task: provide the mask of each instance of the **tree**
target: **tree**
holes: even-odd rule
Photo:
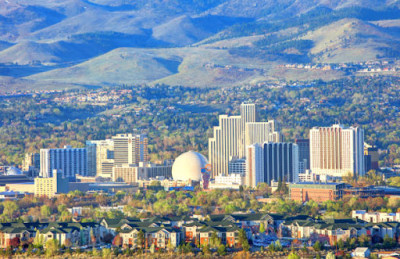
[[[138,246],[140,249],[144,248],[145,240],[144,232],[141,229],[138,233],[136,241],[137,248]]]
[[[51,215],[51,210],[49,206],[45,205],[43,205],[40,210],[41,214],[41,216],[45,218],[49,218]]]
[[[68,248],[72,247],[72,243],[70,239],[69,238],[64,241],[64,245],[67,249]]]
[[[210,240],[210,247],[213,248],[218,248],[221,243],[221,241],[218,237],[217,233],[214,231],[213,230]]]
[[[11,220],[13,219],[14,212],[15,213],[18,209],[18,205],[13,201],[7,201],[9,200],[3,202],[3,204],[4,209],[3,210],[3,214]]]
[[[59,244],[57,240],[55,239],[49,239],[46,243],[46,256],[51,257],[56,256],[59,250]]]
[[[333,252],[329,252],[326,256],[326,259],[336,259],[336,257],[334,253]]]
[[[295,253],[296,252],[292,252],[288,255],[288,259],[300,259],[300,256]]]
[[[260,233],[264,233],[265,232],[265,228],[264,223],[261,222],[260,225],[259,231]]]
[[[225,245],[222,244],[221,243],[218,247],[217,251],[220,256],[222,256],[226,255],[226,249]]]
[[[202,251],[204,255],[208,255],[212,253],[211,252],[209,244],[206,244],[202,246]]]
[[[322,247],[322,246],[319,240],[317,240],[313,246],[314,250],[318,252],[319,251],[321,251]]]
[[[174,250],[174,246],[172,244],[171,239],[168,240],[167,248],[169,252],[173,252]]]
[[[19,246],[20,244],[20,239],[19,237],[15,237],[11,239],[10,242],[10,246],[15,248]]]
[[[246,233],[244,229],[240,229],[239,232],[239,242],[241,246],[245,252],[249,251],[250,247],[250,245],[249,245]]]
[[[113,243],[111,243],[115,246],[120,247],[122,244],[122,238],[118,235],[116,235],[113,240]]]

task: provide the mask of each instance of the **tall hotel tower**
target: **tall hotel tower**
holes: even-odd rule
[[[341,177],[350,173],[354,176],[361,176],[365,174],[364,161],[364,133],[363,129],[356,127],[347,128],[337,124],[330,127],[315,127],[310,130],[310,168],[313,173],[327,175],[337,177]]]
[[[85,176],[87,176],[88,171],[87,168],[88,163],[87,158],[87,150],[84,148],[71,148],[71,146],[65,146],[64,148],[54,149],[40,149],[40,177],[53,177],[53,169],[61,170],[63,177],[68,178],[74,178],[78,174]]]
[[[256,143],[273,142],[279,142],[281,138],[280,133],[276,131],[274,121],[264,122],[256,122],[256,111],[255,104],[241,104],[240,109],[240,116],[219,115],[219,126],[214,127],[214,137],[209,139],[209,160],[211,164],[212,172],[212,177],[219,175],[228,175],[229,161],[235,158],[245,158],[246,146]]]
[[[140,162],[145,162],[149,160],[148,149],[148,138],[144,135],[138,134],[140,135],[124,134],[118,134],[112,137],[114,144],[114,166],[120,166],[124,164],[137,164]]]

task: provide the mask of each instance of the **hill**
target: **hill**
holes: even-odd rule
[[[50,83],[57,87],[87,85],[103,86],[140,83],[182,85],[200,87],[251,84],[272,80],[298,80],[321,79],[328,80],[349,75],[340,71],[321,71],[286,69],[286,64],[329,63],[357,62],[384,59],[394,59],[400,57],[400,8],[400,2],[391,0],[374,1],[370,0],[187,0],[55,0],[20,0],[16,1],[0,1],[0,77],[0,82],[19,85],[23,82],[29,82],[33,87]]]

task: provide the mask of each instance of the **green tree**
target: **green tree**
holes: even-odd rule
[[[240,229],[239,232],[239,242],[242,248],[245,252],[249,251],[250,247],[250,245],[249,245],[246,233],[244,229]]]
[[[40,210],[41,212],[41,216],[45,218],[49,218],[51,215],[51,210],[49,206],[45,205],[43,205]]]
[[[19,209],[17,204],[13,201],[7,201],[9,200],[3,202],[3,204],[4,209],[3,210],[3,214],[11,220],[13,219],[13,216],[15,212]]]
[[[260,233],[264,233],[265,232],[265,228],[264,223],[261,222],[260,225],[259,231]]]
[[[321,242],[317,240],[313,246],[314,250],[318,252],[321,251],[322,247],[321,243],[319,243]]]
[[[300,259],[300,256],[298,255],[296,254],[298,253],[292,252],[288,255],[288,259]]]
[[[221,242],[221,241],[218,237],[217,233],[214,231],[213,230],[210,240],[210,247],[213,248],[218,248],[220,246]]]
[[[225,245],[221,244],[218,246],[217,253],[221,256],[227,255],[226,254],[226,249]]]
[[[332,252],[328,252],[327,256],[326,254],[326,259],[336,259],[336,257],[334,253]]]
[[[59,248],[59,244],[57,240],[55,239],[50,239],[46,241],[46,256],[48,257],[52,257],[58,254]]]
[[[137,237],[136,242],[137,247],[141,249],[144,247],[145,239],[144,233],[141,229],[138,233]]]

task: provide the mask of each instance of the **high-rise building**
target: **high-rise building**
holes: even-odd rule
[[[299,151],[299,160],[302,165],[301,166],[299,173],[306,173],[304,172],[308,169],[310,169],[310,143],[309,139],[295,139],[295,143],[298,145]]]
[[[287,182],[297,182],[298,180],[299,169],[298,146],[293,143],[265,143],[262,145],[258,144],[250,145],[247,149],[246,166],[247,172],[246,170],[245,184],[251,187],[255,187],[260,182],[264,182],[271,185],[271,181],[276,181],[283,180]]]
[[[263,143],[267,141],[275,141],[280,140],[280,135],[275,129],[275,124],[273,121],[256,123],[256,113],[255,104],[241,104],[239,116],[219,115],[219,126],[214,127],[214,137],[209,139],[209,159],[212,170],[212,176],[221,175],[228,175],[229,169],[229,161],[233,158],[244,158],[246,151],[246,145],[250,145],[259,142]]]
[[[348,174],[352,174],[354,176],[365,175],[364,160],[364,133],[363,129],[356,127],[345,128],[341,125],[336,124],[330,127],[315,127],[310,130],[310,168],[313,173],[321,175],[327,175],[337,177],[342,177]]]
[[[287,182],[297,182],[298,180],[299,167],[298,148],[297,144],[291,143],[264,143],[263,147],[264,157],[264,182],[270,184],[273,179],[275,181],[284,180]]]
[[[245,181],[245,185],[251,187],[256,187],[258,183],[263,182],[264,182],[264,156],[263,147],[261,144],[255,143],[257,144],[250,145],[247,147],[246,152],[246,168]]]
[[[144,162],[149,161],[148,148],[148,138],[144,135],[138,134],[140,135],[124,134],[119,134],[112,137],[114,144],[114,166],[120,166],[124,164],[136,164],[140,162]]]
[[[245,134],[245,145],[246,147],[255,143],[274,142],[274,143],[281,142],[283,141],[281,133],[279,132],[277,127],[275,121],[271,120],[272,121],[264,122],[250,122],[246,123]]]
[[[88,175],[93,176],[105,176],[109,177],[113,170],[106,167],[111,164],[111,168],[114,163],[113,157],[114,159],[114,141],[111,139],[107,139],[105,140],[94,140],[86,141],[86,147],[88,155]],[[103,165],[106,165],[104,169]]]
[[[73,179],[78,174],[83,176],[87,176],[87,168],[88,164],[87,157],[87,152],[86,148],[71,148],[71,146],[65,146],[64,148],[56,149],[40,149],[40,177],[52,177],[52,173],[54,169],[61,170],[63,175],[63,177]]]

